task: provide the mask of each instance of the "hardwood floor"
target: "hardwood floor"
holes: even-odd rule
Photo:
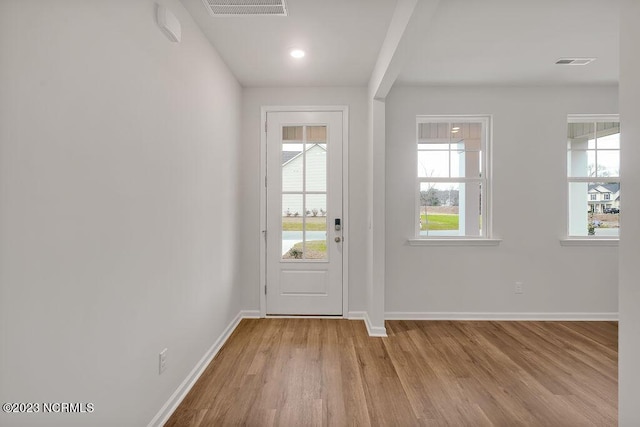
[[[244,319],[165,426],[347,426],[441,426],[617,426],[617,347],[618,327],[616,322],[386,321],[389,338],[370,338],[362,321],[336,319]]]

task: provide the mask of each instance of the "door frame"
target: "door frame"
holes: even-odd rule
[[[266,184],[267,168],[267,137],[266,127],[267,113],[272,112],[341,112],[343,118],[342,122],[343,130],[342,153],[342,214],[343,222],[342,233],[343,238],[342,247],[343,256],[342,277],[342,287],[343,291],[342,302],[342,318],[348,318],[348,307],[349,284],[348,280],[349,264],[348,259],[350,238],[349,233],[350,226],[349,217],[349,193],[348,169],[349,161],[348,153],[349,121],[349,107],[345,105],[329,106],[261,106],[261,125],[260,167],[260,271],[259,289],[260,301],[260,317],[266,318],[266,260],[267,252],[266,248],[267,190]]]

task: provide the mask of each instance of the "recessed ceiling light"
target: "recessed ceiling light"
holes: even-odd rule
[[[460,131],[458,130],[453,130],[450,132],[454,133],[458,133]]]
[[[457,131],[461,128],[457,127],[454,127],[453,126],[452,131]]]
[[[299,59],[304,57],[306,53],[305,52],[304,50],[298,49],[294,49],[290,50],[290,55],[294,58]]]

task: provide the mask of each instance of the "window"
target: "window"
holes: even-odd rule
[[[431,116],[417,116],[417,136],[416,237],[421,239],[436,238],[488,238],[488,173],[489,169],[487,149],[489,139],[490,117],[484,116],[480,117],[458,116],[451,117]]]
[[[568,185],[568,237],[615,238],[619,237],[620,185],[620,129],[618,116],[569,116],[568,121],[567,167]]]

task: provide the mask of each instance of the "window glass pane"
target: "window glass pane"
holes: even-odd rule
[[[449,177],[449,151],[420,151],[418,154],[418,177]]]
[[[618,122],[600,122],[596,124],[596,130],[597,148],[600,149],[615,149],[619,148],[619,140],[620,126]]]
[[[302,215],[303,209],[303,196],[300,194],[282,194],[282,207],[283,211],[282,224],[282,259],[302,259],[303,252],[302,248],[303,236],[303,219]]]
[[[568,123],[568,139],[571,141],[582,142],[586,143],[589,139],[593,140],[595,136],[595,127],[593,122],[587,123]]]
[[[422,142],[418,144],[418,149],[421,150],[449,150],[450,145],[451,144],[447,143],[440,142],[441,140],[436,141],[438,142]]]
[[[464,125],[459,123],[452,123],[451,128],[450,135],[450,140],[454,143],[460,141],[464,139],[464,134],[466,129]]]
[[[616,133],[605,136],[597,138],[597,149],[620,149],[620,133]]]
[[[615,177],[619,176],[620,163],[619,154],[619,150],[598,150],[598,156],[597,177]]]
[[[471,141],[472,149],[479,149],[480,145],[479,143],[482,139],[483,135],[482,129],[484,124],[477,122],[468,122],[464,123],[452,123],[450,135],[452,142],[463,141],[467,142]]]
[[[451,165],[451,177],[456,177],[481,178],[481,153],[476,151],[450,151]]]
[[[449,123],[419,123],[418,138],[421,139],[433,139],[448,140],[450,136],[449,131]]]
[[[465,155],[465,151],[450,151],[450,171],[451,177],[465,177],[466,160],[469,160]]]
[[[580,176],[587,177],[596,177],[597,175],[596,160],[596,151],[594,150],[587,150],[587,173],[586,175],[582,175]]]
[[[459,236],[482,236],[481,183],[452,183],[421,183],[420,187],[419,232],[419,236]]]
[[[573,150],[568,152],[567,161],[568,159],[568,176],[573,177],[596,177],[596,154],[595,150]]]
[[[311,144],[307,143],[305,156],[306,160],[306,173],[305,177],[306,183],[306,191],[326,191],[327,185],[327,159],[326,144]]]
[[[420,183],[420,200],[419,235],[424,236],[460,236],[459,209],[460,183]]]
[[[286,143],[282,145],[282,191],[302,191],[303,169],[303,159],[302,152],[303,144],[290,144]]]
[[[569,182],[569,236],[586,236],[619,237],[620,190],[620,184],[615,182]]]

